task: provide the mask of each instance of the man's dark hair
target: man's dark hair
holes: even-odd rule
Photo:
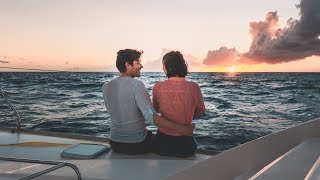
[[[185,77],[188,73],[188,67],[187,63],[183,57],[183,55],[178,51],[172,51],[166,54],[165,54],[162,61],[167,71],[167,76],[168,78],[177,76],[181,77]]]
[[[123,73],[126,71],[126,67],[125,65],[127,61],[130,65],[133,65],[133,61],[138,60],[143,52],[144,51],[139,51],[131,49],[123,49],[118,51],[117,54],[116,66],[119,71]]]

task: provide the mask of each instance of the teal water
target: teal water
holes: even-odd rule
[[[189,80],[197,82],[200,86],[203,94],[206,108],[206,115],[193,119],[196,126],[194,135],[199,149],[212,150],[219,152],[268,134],[320,117],[320,73],[239,73],[231,76],[225,73],[193,73],[188,76]],[[1,72],[0,77],[0,88],[6,91],[22,118],[24,128],[36,129],[49,131],[82,134],[87,135],[108,137],[110,121],[104,106],[101,90],[103,83],[109,81],[118,76],[116,73],[9,73]],[[1,96],[0,99],[0,126],[15,126],[15,117]],[[165,75],[161,73],[142,73],[141,79],[145,84],[150,94],[153,86],[157,81],[165,79]],[[148,123],[148,128],[155,132],[156,127]]]

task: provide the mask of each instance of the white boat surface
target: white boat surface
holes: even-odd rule
[[[81,160],[77,159],[61,157],[61,152],[73,145],[80,143],[91,143],[100,144],[108,146],[108,140],[104,138],[49,132],[43,132],[25,129],[20,130],[19,123],[17,119],[17,128],[13,133],[11,128],[0,128],[0,179],[32,179],[33,176],[42,175],[35,179],[86,179],[91,180],[114,179],[135,179],[139,180],[150,179],[182,179],[187,180],[200,179],[235,180],[250,179],[261,179],[266,180],[283,179],[287,180],[304,179],[309,180],[320,179],[320,118],[259,138],[213,156],[199,153],[187,159],[158,156],[154,154],[134,155],[136,156],[120,154],[110,151],[94,159]]]
[[[103,144],[108,146],[108,139],[73,135],[69,136],[67,134],[43,132],[35,134],[35,132],[24,130],[20,133],[14,133],[1,129],[0,132],[0,157],[5,158],[25,159],[45,161],[64,162],[72,163],[79,168],[82,179],[95,179],[93,180],[104,179],[162,179],[211,157],[210,155],[197,154],[192,157],[183,159],[158,156],[154,154],[136,155],[129,155],[121,154],[110,151],[94,159],[88,159],[84,160],[61,157],[62,151],[73,145],[80,143],[86,143]],[[52,167],[52,165],[37,163],[30,163],[4,160],[0,161],[0,179],[15,179],[25,177],[48,168]],[[64,167],[41,176],[36,179],[77,179],[76,173],[69,167]]]
[[[17,128],[10,128],[0,127],[0,179],[43,179],[47,180],[54,179],[80,179],[93,180],[116,179],[148,180],[157,179],[163,179],[182,170],[192,166],[213,156],[211,155],[202,153],[198,153],[189,158],[179,158],[159,156],[155,154],[135,155],[129,155],[116,153],[111,150],[94,159],[84,159],[66,158],[61,156],[62,152],[72,146],[81,143],[97,144],[109,146],[107,138],[78,135],[63,133],[48,132],[25,129],[21,129],[21,120],[18,113],[4,92],[0,89],[2,94],[5,98],[17,117]]]
[[[196,179],[206,179],[229,180],[233,179],[238,180],[304,180],[320,180],[320,118],[315,119],[287,129],[268,135],[264,136],[223,152],[178,173],[167,178],[172,180],[181,179],[187,180]]]

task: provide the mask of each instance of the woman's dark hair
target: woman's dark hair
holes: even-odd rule
[[[185,77],[188,73],[188,65],[183,56],[179,51],[171,51],[163,56],[163,60],[162,61],[167,71],[167,76],[168,78],[177,76],[181,77]]]
[[[121,72],[125,72],[126,71],[126,67],[125,65],[127,61],[130,65],[133,65],[133,61],[138,60],[143,52],[144,51],[139,51],[131,49],[123,49],[125,50],[120,50],[117,52],[117,56],[116,65],[117,69]]]

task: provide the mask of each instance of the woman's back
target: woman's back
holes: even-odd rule
[[[162,117],[176,123],[191,126],[193,115],[201,115],[204,113],[205,109],[203,98],[199,87],[197,83],[186,81],[185,77],[188,73],[188,68],[187,63],[184,59],[182,54],[178,51],[172,51],[164,55],[162,63],[164,72],[169,79],[165,81],[156,83],[153,89],[153,105],[156,111],[161,114]],[[189,134],[184,134],[175,131],[162,128],[159,128],[156,137],[156,150],[158,154],[166,156],[183,157],[190,157],[195,153],[197,146],[193,137]]]
[[[161,113],[161,116],[174,122],[181,124],[191,125],[193,117],[193,115],[201,115],[204,113],[205,109],[201,92],[199,87],[196,83],[192,82],[186,81],[186,79],[182,77],[172,77],[168,79],[168,80],[156,83],[153,89],[153,103],[155,108],[158,113]],[[184,134],[166,129],[160,129],[161,132],[169,135],[176,136],[180,136]]]

